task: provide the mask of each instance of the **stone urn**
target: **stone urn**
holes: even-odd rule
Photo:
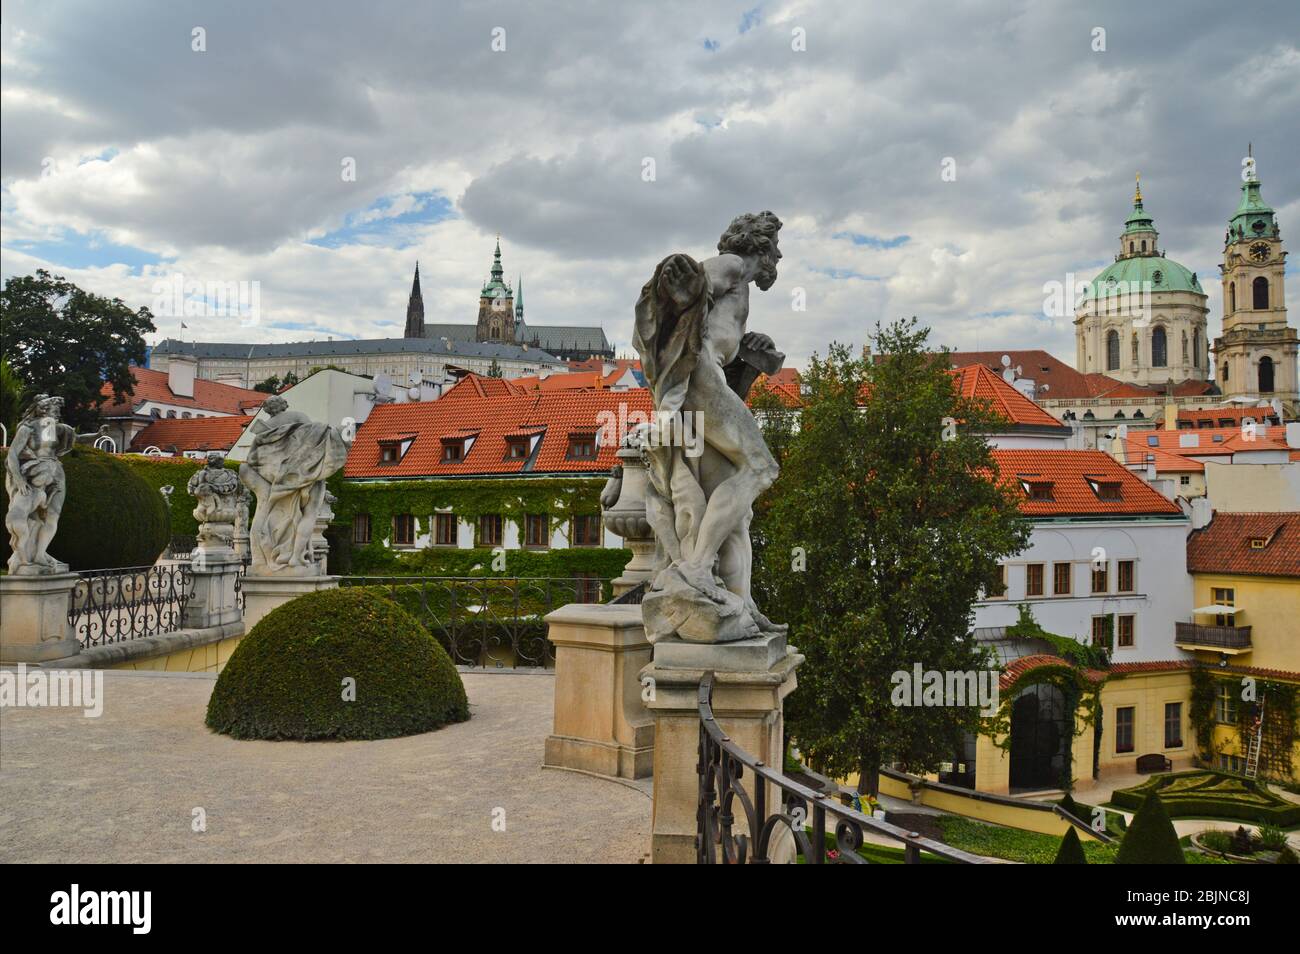
[[[622,575],[612,581],[614,596],[619,597],[652,577],[654,564],[655,540],[646,516],[646,491],[648,476],[644,459],[645,429],[643,425],[629,431],[616,454],[620,462],[601,493],[602,515],[606,528],[622,538],[625,546],[634,554],[623,570]]]

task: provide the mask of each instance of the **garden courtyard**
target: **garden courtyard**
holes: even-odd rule
[[[204,712],[216,678],[209,674],[105,671],[103,715],[92,719],[71,708],[4,708],[0,715],[0,861],[124,863],[221,862],[582,862],[639,863],[648,857],[650,817],[649,785],[641,788],[540,766],[544,739],[551,729],[553,676],[521,673],[463,672],[472,718],[434,732],[376,741],[310,742],[238,741],[204,727]],[[194,831],[197,808],[206,816],[206,831]]]

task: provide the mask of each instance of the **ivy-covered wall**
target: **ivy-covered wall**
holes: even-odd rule
[[[199,531],[192,512],[199,502],[187,492],[187,485],[192,475],[206,464],[205,460],[180,457],[156,457],[128,454],[120,457],[133,471],[160,493],[163,486],[171,485],[174,489],[170,497],[171,536],[194,536]],[[226,467],[237,471],[239,464],[227,460]],[[250,499],[250,515],[254,503]]]
[[[383,544],[390,534],[394,515],[411,513],[424,523],[433,512],[451,510],[458,520],[476,524],[480,516],[497,514],[520,527],[526,514],[549,514],[551,526],[565,525],[574,515],[597,514],[601,509],[599,497],[606,478],[602,475],[590,478],[492,478],[381,482],[355,482],[332,478],[329,489],[339,498],[334,507],[336,516],[331,536],[332,572],[355,575],[415,575],[452,576],[501,574],[534,577],[571,577],[578,573],[589,573],[606,580],[618,576],[632,555],[624,548],[571,548],[547,550],[506,549],[504,569],[494,568],[492,549],[431,548],[395,551]],[[352,545],[351,528],[354,515],[370,514],[371,544]]]

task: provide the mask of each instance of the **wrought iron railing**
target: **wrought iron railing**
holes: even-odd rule
[[[648,582],[643,582],[610,601],[612,604],[623,605],[638,605],[642,603],[645,594],[648,588]]]
[[[1175,622],[1176,643],[1225,648],[1243,649],[1251,648],[1251,626],[1229,626],[1207,625],[1183,622]]]
[[[809,864],[837,863],[866,864],[868,860],[858,853],[868,833],[902,845],[905,863],[920,863],[922,851],[951,862],[969,864],[990,863],[989,859],[956,849],[853,809],[825,792],[805,786],[745,752],[718,725],[712,711],[713,673],[707,673],[699,686],[698,713],[700,721],[698,774],[699,778],[696,845],[698,864],[752,864],[771,863],[775,837],[784,829],[790,832],[799,855]],[[779,793],[779,803],[769,810],[769,786]],[[834,856],[827,851],[826,840],[833,822]],[[736,832],[738,804],[744,831]],[[847,801],[851,796],[840,791],[840,797]],[[748,787],[742,782],[748,774]]]
[[[450,577],[341,577],[338,584],[345,587],[374,587],[413,613],[444,646],[456,664],[489,668],[548,667],[555,665],[554,648],[547,638],[546,613],[573,602],[601,602],[608,583],[590,578]]]
[[[162,634],[180,628],[184,610],[192,594],[190,567],[181,563],[82,572],[70,597],[68,617],[75,635],[84,648]]]

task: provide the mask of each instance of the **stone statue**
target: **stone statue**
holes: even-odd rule
[[[268,418],[252,422],[253,438],[246,461],[239,469],[239,477],[257,499],[250,530],[251,572],[257,575],[313,576],[320,572],[311,549],[311,538],[326,489],[325,480],[344,465],[348,447],[339,428],[313,421],[302,412],[289,410],[285,399],[275,395],[262,404]]]
[[[42,575],[68,572],[68,566],[48,555],[47,549],[56,532],[59,518],[66,494],[66,479],[63,467],[58,458],[72,449],[77,436],[74,429],[60,421],[64,398],[41,394],[32,401],[16,429],[5,461],[5,477],[9,503],[5,520],[12,550],[8,563],[9,573],[17,575]]]
[[[674,635],[691,642],[721,642],[786,633],[759,611],[750,594],[751,550],[749,531],[754,499],[775,480],[779,469],[745,400],[759,373],[775,373],[785,360],[768,336],[746,331],[751,282],[766,292],[777,278],[779,218],[767,211],[738,216],[718,241],[719,255],[699,262],[684,253],[671,255],[660,262],[636,303],[633,341],[652,392],[656,416],[648,449],[647,518],[655,533],[658,550],[655,578],[642,603],[647,636],[652,642]]]
[[[243,562],[247,563],[251,559],[249,539],[249,511],[252,497],[247,487],[241,486],[240,491],[235,503],[235,519],[234,524],[233,547],[236,553]]]
[[[208,453],[206,465],[192,475],[187,485],[188,492],[199,501],[193,512],[194,517],[199,524],[197,542],[199,549],[233,548],[238,499],[243,489],[235,473],[224,466],[224,456],[218,453]]]

